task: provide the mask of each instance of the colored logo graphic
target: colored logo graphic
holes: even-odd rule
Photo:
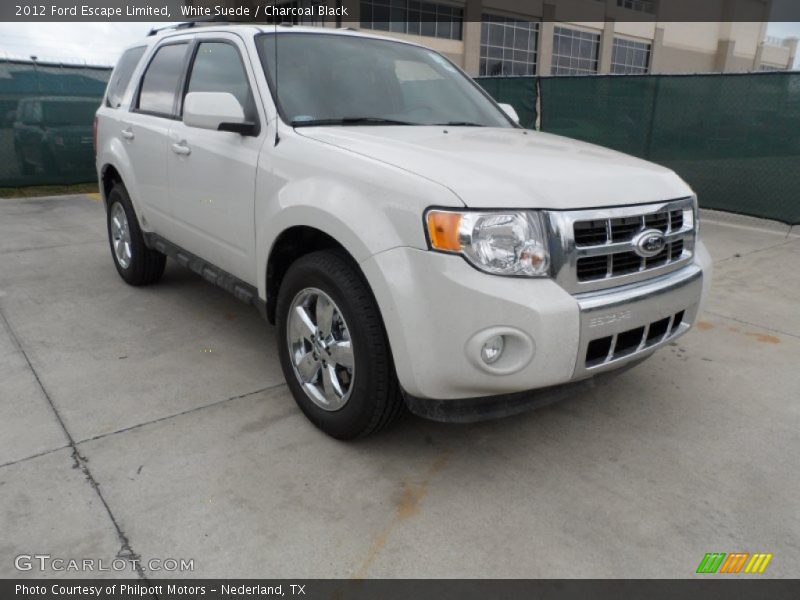
[[[752,554],[744,552],[745,553],[706,553],[698,567],[696,572],[702,574],[733,574],[742,573],[758,574],[763,573],[774,555],[767,553],[756,553]]]

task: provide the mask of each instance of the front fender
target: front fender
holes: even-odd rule
[[[313,227],[334,238],[360,263],[377,253],[396,247],[427,248],[422,217],[425,208],[432,205],[463,206],[457,196],[443,186],[382,162],[296,135],[287,134],[278,146],[262,151],[257,178],[255,211],[258,290],[261,298],[266,300],[266,264],[275,241],[282,232],[294,226]]]

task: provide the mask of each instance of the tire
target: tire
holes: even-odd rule
[[[353,261],[342,251],[317,251],[302,257],[291,265],[280,286],[276,310],[278,352],[286,381],[299,407],[314,425],[332,437],[343,440],[365,437],[387,427],[402,413],[405,405],[401,396],[386,335],[378,308],[370,290]],[[324,321],[330,322],[327,349],[315,346],[306,335],[309,330],[304,320],[297,317],[299,306],[317,329],[317,338],[324,338]],[[319,367],[315,378],[308,376],[305,382],[301,380],[300,367],[296,367],[297,356],[313,354],[316,349],[321,362],[307,361],[307,374]],[[343,392],[347,383],[347,397],[342,399],[335,392],[327,395],[334,399],[325,407],[319,400],[320,389],[330,393],[334,377]],[[317,311],[321,302],[323,306],[332,307],[330,319],[320,318]],[[336,346],[350,341],[350,356],[339,354]],[[353,366],[352,372],[346,367],[348,360]]]
[[[157,282],[162,276],[166,262],[166,256],[161,253],[146,246],[138,221],[127,191],[122,183],[115,183],[108,195],[107,202],[107,227],[110,247],[113,260],[119,274],[126,283],[135,286],[147,285]],[[120,241],[127,249],[118,254],[116,241]]]

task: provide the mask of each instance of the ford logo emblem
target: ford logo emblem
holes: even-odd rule
[[[661,231],[654,229],[648,229],[638,234],[632,241],[636,253],[640,256],[646,258],[653,257],[662,252],[665,247],[666,243],[664,235]]]

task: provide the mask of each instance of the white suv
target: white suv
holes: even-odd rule
[[[123,53],[96,119],[97,168],[107,212],[109,241],[118,273],[131,285],[152,284],[161,277],[168,256],[258,308],[278,329],[278,353],[288,385],[301,409],[322,430],[342,440],[366,435],[387,425],[405,407],[433,420],[466,421],[511,414],[550,400],[605,373],[635,364],[691,327],[709,282],[711,260],[697,237],[697,201],[691,189],[670,170],[597,146],[520,128],[511,107],[498,105],[449,59],[418,45],[345,30],[243,26],[180,28],[159,33]]]

